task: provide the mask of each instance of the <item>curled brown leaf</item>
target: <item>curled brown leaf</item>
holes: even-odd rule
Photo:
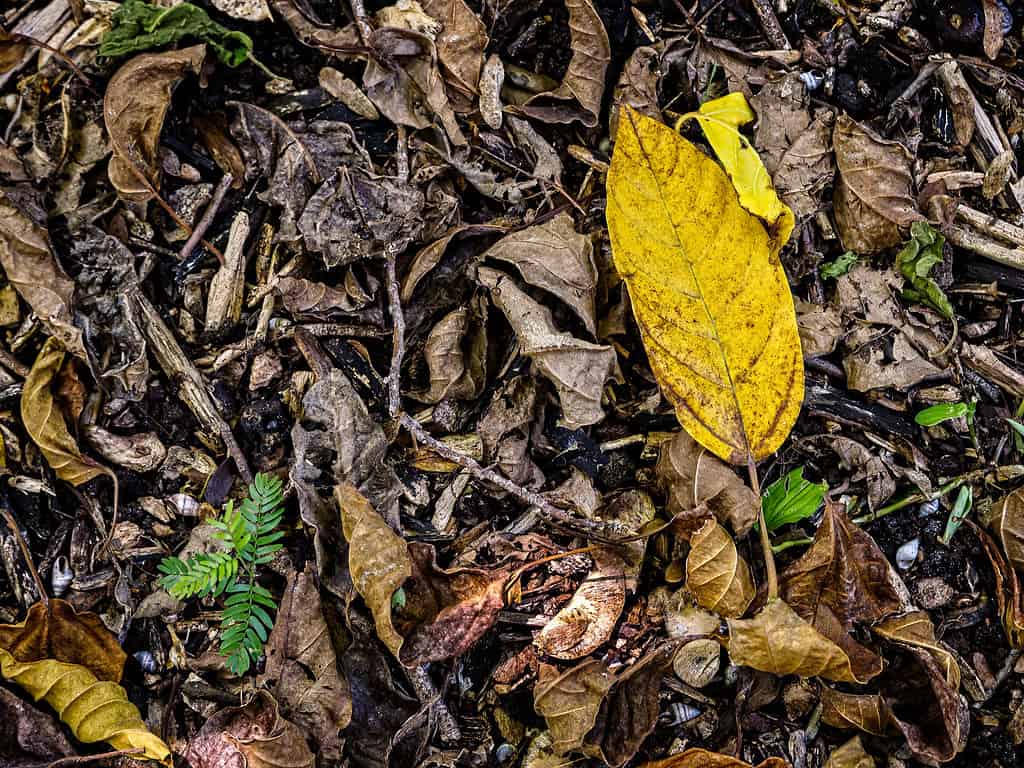
[[[739,554],[735,544],[728,532],[712,518],[707,520],[691,537],[691,549],[686,560],[686,587],[700,606],[716,612],[723,617],[732,618],[740,616],[746,611],[756,594],[749,567],[746,562]]]

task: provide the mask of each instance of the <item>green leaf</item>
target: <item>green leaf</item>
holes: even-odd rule
[[[187,2],[168,8],[152,5],[141,0],[126,0],[112,16],[112,26],[100,42],[99,55],[103,57],[116,58],[170,45],[187,37],[200,40],[209,45],[224,64],[234,68],[249,58],[253,48],[252,40],[242,32],[231,30],[213,21],[202,8]]]
[[[859,258],[853,251],[848,251],[832,261],[822,264],[819,268],[819,273],[822,279],[836,279],[848,273],[856,264]]]
[[[915,423],[925,427],[932,427],[947,421],[966,416],[971,410],[971,406],[962,402],[956,403],[945,403],[933,405],[918,412],[915,416]]]
[[[959,491],[958,496],[948,518],[944,532],[940,539],[943,544],[948,547],[953,536],[959,528],[964,520],[970,512],[973,504],[973,492],[970,486],[962,486]]]
[[[803,467],[798,467],[766,488],[762,496],[762,506],[767,527],[770,533],[783,525],[791,524],[810,517],[815,514],[821,505],[828,486],[824,482],[817,484],[807,481],[803,476]]]
[[[934,266],[942,261],[942,254],[945,238],[926,222],[921,221],[911,224],[911,238],[896,257],[896,268],[908,282],[903,294],[906,299],[927,305],[935,310],[947,320],[954,320],[954,310],[948,298],[940,287],[929,275]]]

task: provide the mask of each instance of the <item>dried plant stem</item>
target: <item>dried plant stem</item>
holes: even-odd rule
[[[213,222],[223,202],[224,198],[234,179],[231,174],[224,174],[214,190],[211,200],[199,221],[186,242],[179,252],[177,257],[182,261],[188,258],[196,246],[201,241]]]
[[[763,511],[763,506],[760,502],[761,498],[761,491],[756,464],[752,457],[748,457],[747,469],[751,486],[758,499],[758,523],[762,552],[765,563],[767,583],[767,595],[769,599],[777,598],[779,593],[778,588],[778,581],[773,551]]]
[[[131,749],[113,751],[90,755],[65,757],[52,761],[38,764],[38,768],[63,768],[66,766],[76,766],[98,761],[143,754],[145,750],[140,747]]]
[[[393,248],[388,248],[386,255],[387,286],[390,312],[392,321],[392,354],[388,378],[387,406],[389,417],[396,418],[401,408],[400,389],[401,366],[405,351],[405,329],[404,314],[401,304],[400,290],[397,277],[396,264],[397,254]]]
[[[774,48],[782,50],[790,50],[792,47],[785,35],[774,9],[771,0],[751,0],[767,38]]]
[[[438,728],[442,741],[448,743],[458,742],[461,738],[461,730],[457,722],[442,699],[440,693],[430,678],[426,664],[407,670],[407,675],[418,699],[424,707],[430,706],[437,719]]]
[[[363,43],[368,47],[371,47],[373,38],[373,29],[369,23],[363,0],[350,0],[350,5],[356,25]]]
[[[6,521],[7,525],[13,534],[17,542],[31,574],[36,588],[42,602],[47,605],[49,599],[45,588],[36,568],[27,544],[22,536],[19,528],[8,505],[5,498],[0,506]]]

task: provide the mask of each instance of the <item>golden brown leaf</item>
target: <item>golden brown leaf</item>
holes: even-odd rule
[[[534,640],[535,646],[543,653],[562,659],[576,659],[588,655],[609,640],[625,604],[626,592],[624,574],[625,563],[619,555],[608,549],[594,553],[594,566],[568,603],[543,627]]]
[[[412,574],[412,564],[404,539],[394,532],[363,496],[353,486],[347,484],[336,486],[335,495],[340,509],[344,537],[349,544],[349,567],[354,585],[373,615],[379,639],[397,658],[404,640],[396,630],[392,622],[392,597]]]
[[[900,645],[918,648],[929,653],[942,670],[948,684],[954,691],[960,688],[960,669],[952,653],[937,640],[934,627],[928,614],[923,611],[914,611],[901,616],[892,618],[873,627],[873,632],[881,637]]]
[[[175,51],[140,54],[125,62],[110,79],[104,97],[104,119],[113,152],[108,168],[109,179],[123,200],[148,201],[159,183],[157,153],[159,139],[174,86],[189,72],[198,72],[205,55],[205,45],[198,45]]]
[[[865,682],[873,675],[858,675],[850,658],[842,649],[801,618],[783,600],[771,599],[762,610],[751,619],[728,619],[729,632],[728,651],[733,663],[778,675],[794,674],[803,677],[821,676],[827,679],[846,682]]]
[[[821,693],[822,721],[833,727],[847,729],[853,728],[874,735],[883,736],[891,730],[891,713],[883,698],[877,694],[856,694],[840,692],[823,685]]]
[[[739,554],[732,538],[725,529],[713,519],[708,519],[704,524],[691,538],[691,548],[686,561],[686,587],[695,598],[699,605],[728,618],[739,617],[746,611],[756,594],[749,567]]]
[[[721,167],[667,127],[626,107],[621,117],[608,182],[607,218],[616,268],[626,283],[651,366],[666,397],[674,404],[679,421],[694,438],[722,459],[742,464],[768,456],[782,444],[798,414],[803,395],[803,363],[791,292],[779,259],[771,254],[771,238],[763,223],[740,205],[735,187]]]
[[[833,750],[823,768],[875,768],[875,760],[865,751],[859,735]]]
[[[25,382],[21,397],[20,412],[26,430],[59,478],[77,486],[102,474],[114,477],[110,470],[82,455],[77,445],[68,430],[63,416],[57,408],[51,388],[52,383],[64,359],[64,349],[56,339],[51,336],[40,351]]]
[[[614,679],[600,660],[590,659],[559,674],[557,668],[547,665],[541,665],[538,682],[534,690],[534,706],[537,712],[544,717],[552,737],[552,748],[558,756],[582,748],[587,734],[594,725],[602,702]]]
[[[768,758],[755,767],[735,757],[713,752],[699,748],[693,748],[661,760],[643,763],[640,768],[789,768],[789,764],[781,758],[775,757]]]
[[[1024,489],[1017,489],[1001,499],[993,506],[992,515],[992,527],[1012,567],[1024,570]]]

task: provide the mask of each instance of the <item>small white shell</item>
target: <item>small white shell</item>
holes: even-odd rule
[[[62,597],[67,591],[74,578],[74,572],[70,565],[68,558],[64,556],[60,556],[56,560],[53,565],[51,573],[51,586],[54,597]]]
[[[920,538],[915,538],[901,545],[897,550],[895,558],[897,567],[901,570],[908,570],[916,561],[918,557],[920,546]]]
[[[675,724],[679,724],[687,722],[694,719],[702,714],[702,710],[690,704],[678,702],[674,702],[671,706],[671,708]]]
[[[195,498],[189,495],[181,493],[178,493],[173,495],[168,499],[177,511],[179,515],[187,517],[197,517],[200,504]]]

